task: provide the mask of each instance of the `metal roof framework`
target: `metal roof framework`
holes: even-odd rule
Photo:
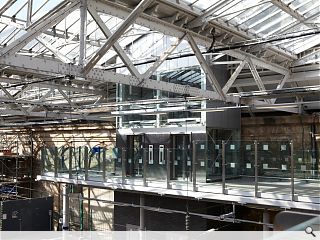
[[[96,114],[94,110],[116,101],[116,83],[171,92],[186,96],[225,101],[239,105],[239,91],[247,92],[255,90],[265,91],[296,87],[304,87],[319,85],[320,74],[319,65],[320,2],[316,0],[235,0],[221,0],[213,2],[209,0],[145,0],[141,1],[131,0],[104,1],[100,0],[44,0],[40,1],[26,0],[7,0],[0,3],[0,102],[0,119],[3,123],[13,121],[52,119],[99,120],[106,121],[115,107],[108,108],[104,115]],[[213,91],[187,85],[183,81],[191,82],[197,81],[197,74],[187,73],[180,80],[168,82],[152,80],[151,77],[165,61],[185,55],[194,55],[212,86]],[[161,53],[155,39],[151,51],[131,52],[141,46],[141,39],[173,37],[176,41]],[[211,64],[226,64],[230,71],[230,78],[224,86],[220,86],[212,69]],[[255,100],[250,103],[256,105],[274,104],[277,99]],[[182,52],[176,49],[183,42],[188,42],[189,47]],[[144,65],[148,67],[142,72],[138,65]],[[119,62],[115,59],[121,59],[123,65],[119,67]],[[220,61],[222,56],[226,56],[227,60]],[[119,68],[126,71],[114,71]]]

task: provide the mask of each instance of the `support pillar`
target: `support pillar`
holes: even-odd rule
[[[263,231],[270,231],[269,227],[265,224],[269,224],[270,222],[270,215],[267,209],[265,209],[263,213],[263,223],[264,223],[263,227]]]
[[[69,188],[67,184],[64,184],[63,187],[63,213],[62,226],[62,230],[64,231],[68,231],[69,229]]]
[[[142,207],[140,207],[140,229],[141,231],[145,230],[145,215],[144,208]],[[145,198],[143,194],[140,194],[140,206],[144,206],[145,204]]]

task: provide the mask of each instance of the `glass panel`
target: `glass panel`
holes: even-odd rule
[[[157,187],[166,188],[167,174],[167,157],[168,157],[166,148],[162,145],[161,144],[161,148],[154,148],[153,145],[149,145],[148,148],[145,149],[146,153],[146,177],[147,185]]]
[[[69,165],[72,155],[72,149],[68,146],[63,146],[59,148],[58,149],[58,176],[60,177],[64,177],[69,178]]]
[[[225,146],[226,160],[226,189],[228,190],[228,194],[243,195],[254,196],[254,160],[255,158],[254,147],[255,149],[254,142],[250,141],[242,141],[244,142],[236,141],[228,141]]]
[[[103,179],[103,156],[104,148],[97,145],[89,149],[88,160],[88,178],[89,180],[98,181],[102,181]]]
[[[178,189],[191,190],[192,188],[191,184],[192,176],[192,153],[189,135],[176,135],[174,140],[175,144],[175,148],[173,149],[171,166],[172,168],[171,181],[170,181],[172,189]]]
[[[196,144],[196,178],[198,191],[209,192],[222,193],[222,184],[221,186],[222,176],[221,174],[222,170],[222,148],[221,141],[197,141]]]
[[[272,194],[274,198],[291,200],[291,174],[290,167],[291,169],[290,152],[290,143],[286,141],[280,142],[274,142],[262,141],[258,143],[258,159],[259,171],[258,169],[259,177],[259,190],[262,194],[262,197],[265,197],[264,193]]]
[[[107,148],[106,151],[106,161],[105,165],[106,179],[116,179],[120,181],[122,176],[122,172],[121,165],[122,167],[121,160],[121,154],[122,152],[120,148]]]
[[[57,152],[57,148],[55,147],[47,147],[43,146],[41,149],[41,160],[43,165],[43,169],[42,173],[45,175],[54,176],[55,169],[54,164],[54,160],[56,156]]]
[[[89,150],[88,149],[88,148],[84,146],[85,147],[77,147],[73,148],[73,152],[72,165],[72,178],[79,179],[84,179],[85,175],[85,161],[84,163],[86,153],[84,152]]]
[[[295,168],[294,172],[295,180],[294,185],[295,193],[298,197],[298,201],[302,200],[301,197],[306,200],[310,197],[314,197],[319,198],[320,194],[320,187],[319,164],[319,160],[317,160],[315,151],[307,150],[299,150],[295,152],[294,156]],[[318,152],[319,157],[320,152]]]
[[[136,185],[142,185],[143,183],[142,179],[143,177],[143,151],[144,149],[139,146],[135,147],[137,148],[132,148],[126,149],[126,160],[125,158],[126,166],[126,180],[131,180],[128,183]]]

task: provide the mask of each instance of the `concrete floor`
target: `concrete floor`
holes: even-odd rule
[[[258,193],[260,198],[265,198],[287,200],[292,201],[291,183],[289,179],[263,178],[259,177],[258,182]],[[300,179],[295,179],[294,184],[294,189],[295,201],[315,203],[320,203],[320,180]],[[254,178],[250,177],[238,177],[240,178],[227,179],[225,184],[226,194],[231,195],[254,197],[255,191]],[[222,185],[221,181],[212,182],[208,183],[203,181],[197,180],[196,188],[198,192],[209,193],[213,193],[222,194]],[[193,191],[193,183],[189,180],[180,178],[180,179],[170,181],[170,189]],[[162,189],[167,188],[167,182],[165,178],[158,179],[154,178],[146,178],[147,186]],[[140,177],[125,177],[125,185],[143,186],[143,178],[139,176]],[[117,184],[122,184],[122,177],[113,175],[107,176],[105,181]],[[88,180],[92,181],[103,182],[102,175],[90,174]],[[84,174],[73,174],[73,179],[84,180]],[[68,178],[68,174],[59,172],[58,177]],[[45,176],[53,176],[53,173],[46,173]]]

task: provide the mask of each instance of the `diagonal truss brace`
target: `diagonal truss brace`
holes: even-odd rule
[[[37,37],[44,31],[50,28],[55,25],[61,21],[72,12],[77,9],[79,4],[78,2],[72,3],[68,4],[70,5],[63,4],[64,2],[62,4],[58,5],[54,11],[50,12],[51,13],[47,15],[46,14],[44,19],[40,18],[38,21],[33,24],[28,28],[26,33],[16,40],[11,43],[0,51],[0,56],[7,55],[11,55],[17,52],[31,41]]]
[[[219,95],[224,101],[225,99],[225,94],[224,94],[218,81],[214,75],[210,67],[207,63],[201,52],[193,38],[189,33],[187,33],[187,37],[190,45],[198,60],[201,66],[209,80],[213,88]]]
[[[113,46],[114,49],[117,53],[121,59],[127,67],[131,74],[136,77],[140,77],[140,74],[127,55],[118,42],[116,41]],[[106,37],[109,38],[113,35],[112,34],[111,32],[98,14],[96,10],[91,6],[88,6],[88,10],[90,14]]]
[[[109,37],[105,43],[84,67],[82,73],[86,76],[90,71],[98,62],[105,54],[116,42],[120,37],[129,27],[139,16],[154,0],[142,0],[136,7],[129,15],[114,33]]]
[[[64,91],[59,88],[58,89],[59,93],[66,99],[70,106],[74,107],[77,105],[71,101],[70,97],[68,97]]]
[[[185,35],[184,35],[180,38],[178,38],[176,42],[171,45],[168,49],[163,52],[163,53],[155,63],[143,74],[141,83],[140,84],[146,79],[149,79],[152,75],[161,65],[179,45],[182,41],[184,39]]]
[[[6,94],[9,99],[15,101],[16,99],[11,95],[9,91],[7,91],[0,83],[0,89]],[[21,106],[17,104],[15,104],[20,110],[26,114],[28,114],[28,112]]]
[[[225,85],[222,90],[224,94],[228,94],[227,93],[235,81],[241,71],[247,62],[245,61],[247,60],[243,60],[241,63],[236,69]]]
[[[292,75],[290,74],[286,74],[277,86],[276,89],[277,90],[278,90],[282,89],[284,85],[290,77]],[[271,99],[271,103],[273,104],[275,103],[277,99],[275,98],[276,99]]]
[[[51,88],[50,90],[45,93],[39,100],[39,102],[43,102],[49,95],[50,97],[50,95],[52,92]],[[32,106],[26,110],[30,113],[38,106],[34,105]]]
[[[52,44],[47,41],[47,40],[40,36],[39,35],[36,39],[46,48],[51,52],[59,59],[63,62],[66,63],[72,63],[72,60],[71,60],[63,54],[57,49],[51,45]]]
[[[252,62],[251,59],[248,59],[248,62],[249,68],[259,89],[261,91],[266,91],[266,89],[264,85],[260,76],[259,75],[257,70],[255,66]],[[266,100],[267,103],[271,104],[271,102],[269,98],[268,100]]]

